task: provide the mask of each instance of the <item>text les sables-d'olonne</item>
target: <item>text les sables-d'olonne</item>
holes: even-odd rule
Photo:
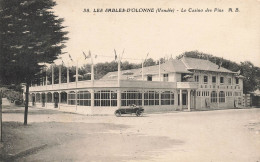
[[[129,12],[140,13],[167,13],[172,12],[172,13],[176,12],[185,13],[190,13],[207,12],[205,13],[214,12],[218,13],[227,12],[240,12],[239,8],[225,8],[227,9],[219,8],[182,8],[178,9],[172,8],[95,8],[91,9],[89,8],[85,8],[84,7],[83,12],[88,13],[92,12],[95,13],[102,13],[104,12],[109,13],[118,12],[118,13],[122,12],[126,12],[131,13]]]

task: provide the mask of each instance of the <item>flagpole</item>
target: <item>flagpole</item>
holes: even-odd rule
[[[59,84],[61,84],[61,66],[63,65],[60,65],[59,68]]]
[[[120,87],[121,71],[121,63],[120,56],[118,56],[118,87]]]
[[[44,86],[44,67],[41,71],[42,75],[42,86]]]
[[[144,80],[144,71],[143,73],[144,69],[144,61],[142,59],[142,80]]]
[[[54,72],[53,63],[51,66],[52,78],[52,87],[54,84]]]
[[[47,70],[47,66],[46,69],[46,75],[45,82],[46,80],[45,86],[46,84],[46,90],[47,88],[48,83]]]
[[[77,88],[78,78],[78,61],[77,59],[76,70],[76,86]]]
[[[76,110],[77,112],[78,98],[78,91],[77,87],[78,83],[78,61],[77,59],[76,68],[76,96],[75,94],[76,104],[75,102],[76,106]]]
[[[161,71],[160,58],[159,61],[159,81],[161,81]]]
[[[68,61],[67,74],[67,84],[69,84],[69,79],[70,81],[69,76],[69,63]]]
[[[92,86],[94,83],[94,66],[93,57],[91,53],[90,55],[91,57],[91,78]],[[90,50],[89,52],[90,53]]]

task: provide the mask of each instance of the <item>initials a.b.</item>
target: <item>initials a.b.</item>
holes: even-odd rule
[[[239,9],[240,8],[234,8],[236,9],[230,8],[229,7],[228,12],[240,12]]]

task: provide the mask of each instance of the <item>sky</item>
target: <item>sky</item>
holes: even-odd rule
[[[63,25],[67,26],[65,30],[69,32],[69,39],[66,43],[66,47],[62,52],[68,52],[72,57],[74,62],[69,61],[68,53],[62,56],[65,63],[83,65],[81,64],[90,63],[90,59],[84,60],[83,51],[87,54],[90,50],[92,54],[98,55],[94,63],[110,61],[114,61],[114,48],[118,54],[124,53],[122,57],[124,61],[139,63],[147,56],[156,60],[162,57],[175,57],[183,52],[196,50],[236,62],[249,61],[260,68],[260,0],[226,0],[225,2],[221,0],[181,0],[123,0],[101,0],[97,1],[93,0],[56,0],[57,4],[54,9],[55,14],[64,19]],[[154,8],[156,12],[157,8],[168,9],[174,9],[174,12],[163,12],[159,13],[151,12],[117,12],[109,13],[104,10],[108,8],[128,8],[133,9]],[[228,12],[229,7],[235,10],[237,7],[240,12]],[[94,9],[103,9],[103,12],[93,12]],[[206,8],[214,10],[211,12],[205,12]],[[189,12],[189,9],[193,11],[203,10],[203,12]],[[91,12],[83,12],[84,9],[89,9]],[[214,12],[215,7],[218,11],[223,10],[223,12]],[[56,63],[62,63],[59,59]],[[186,10],[186,12],[180,12]]]

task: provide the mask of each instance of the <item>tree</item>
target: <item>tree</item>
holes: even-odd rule
[[[243,62],[241,62],[241,74],[244,78],[243,79],[243,92],[245,93],[254,92],[259,86],[259,72],[260,74],[259,68],[255,67],[251,62],[247,61]]]
[[[45,63],[51,63],[61,54],[61,50],[65,47],[63,44],[66,39],[67,41],[66,32],[62,31],[64,27],[61,24],[63,20],[54,15],[53,11],[50,10],[57,4],[51,0],[0,0],[1,9],[0,10],[0,50],[1,54],[0,63],[0,82],[3,84],[9,84],[13,83],[17,84],[22,83],[26,83],[26,91],[24,120],[24,124],[27,125],[29,91],[29,87],[35,76],[39,74]]]
[[[151,66],[156,65],[156,62],[151,58],[147,59],[144,61],[144,66],[146,67],[147,66]]]

